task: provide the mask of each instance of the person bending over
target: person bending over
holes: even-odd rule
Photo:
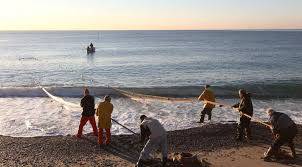
[[[77,135],[78,138],[81,138],[82,134],[83,128],[87,122],[88,121],[89,121],[93,129],[93,132],[95,136],[98,136],[96,124],[94,115],[95,113],[95,104],[94,97],[89,94],[89,91],[86,87],[84,90],[84,96],[81,100],[81,106],[83,109],[82,116],[81,118],[79,127]]]
[[[166,131],[162,125],[158,120],[151,118],[148,117],[144,115],[140,116],[141,123],[140,127],[141,131],[141,142],[144,142],[146,138],[148,140],[140,154],[138,161],[136,165],[138,167],[142,167],[145,162],[151,158],[150,155],[151,152],[159,148],[160,148],[162,155],[162,166],[166,166],[165,165],[167,161],[167,136]]]
[[[237,141],[241,141],[243,140],[243,136],[244,130],[246,135],[245,137],[248,139],[251,139],[251,131],[250,126],[251,118],[248,117],[242,114],[250,115],[248,116],[252,117],[253,115],[253,105],[251,99],[250,94],[246,93],[246,91],[242,89],[239,90],[240,103],[238,103],[232,106],[232,107],[237,109],[240,113],[240,121],[237,127],[237,135],[236,139]]]
[[[208,116],[208,120],[211,120],[212,112],[213,108],[215,108],[215,105],[208,102],[206,101],[215,102],[215,97],[213,92],[210,88],[210,85],[205,85],[204,91],[202,93],[198,98],[199,101],[204,101],[204,104],[203,109],[201,113],[201,117],[199,123],[203,123],[204,122],[204,118],[207,113]]]
[[[269,117],[269,122],[271,126],[271,130],[274,137],[274,139],[273,143],[269,149],[264,154],[264,160],[268,160],[273,156],[275,156],[275,158],[278,158],[279,153],[281,146],[287,143],[291,150],[293,159],[294,158],[296,158],[296,154],[294,145],[293,141],[295,137],[297,134],[297,127],[293,120],[287,115],[283,113],[279,112],[275,112],[273,109],[269,109],[268,108],[267,113],[270,118]]]
[[[99,134],[98,138],[98,142],[100,145],[103,144],[103,131],[105,128],[106,134],[106,139],[105,143],[106,145],[110,144],[111,136],[110,127],[111,129],[111,115],[113,110],[113,106],[111,103],[111,97],[107,95],[107,96],[104,97],[104,101],[100,103],[99,104],[98,106],[96,115],[98,116],[98,125],[99,129],[98,134]]]

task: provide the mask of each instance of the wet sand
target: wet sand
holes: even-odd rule
[[[97,143],[97,138],[91,134],[87,134],[81,139],[70,136],[32,137],[16,137],[0,136],[0,166],[134,166],[142,147],[138,142],[139,140],[138,136],[132,135],[120,135],[112,136],[112,143],[108,146],[99,146]],[[260,125],[253,123],[252,125],[253,141],[237,142],[234,139],[236,131],[236,124],[210,124],[191,129],[172,131],[168,132],[169,152],[170,157],[174,152],[189,152],[198,156],[200,160],[204,160],[208,162],[213,166],[268,166],[302,166],[302,135],[299,133],[295,140],[298,158],[294,160],[280,160],[273,162],[265,162],[260,158],[269,146],[271,142],[271,135],[268,129]],[[302,126],[299,124],[299,132],[301,132]],[[174,164],[169,162],[169,166],[177,166]],[[283,147],[288,150],[287,147]]]

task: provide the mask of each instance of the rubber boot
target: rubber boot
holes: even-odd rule
[[[167,162],[167,157],[163,157],[162,163],[162,167],[165,167]]]
[[[251,129],[252,128],[248,127],[245,129],[246,137],[248,140],[252,140],[251,133]]]
[[[268,147],[270,148],[264,153],[264,158],[263,156],[264,161],[269,161],[272,156],[274,155],[274,151],[273,151],[272,147]]]
[[[201,114],[201,117],[199,123],[204,123],[204,120],[205,114]]]
[[[209,112],[208,115],[208,120],[210,121],[212,116],[211,112]]]
[[[98,132],[98,144],[101,145],[103,144],[103,129],[100,128]]]
[[[240,123],[237,127],[237,134],[236,141],[242,141],[243,139],[243,129]]]
[[[289,142],[289,147],[290,147],[292,154],[292,156],[295,160],[296,156],[296,153],[294,144],[291,142],[290,144]]]
[[[111,135],[110,128],[104,130],[106,130],[106,142],[105,140],[106,145],[109,145],[111,141]]]

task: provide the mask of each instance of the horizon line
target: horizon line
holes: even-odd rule
[[[19,29],[5,30],[0,30],[0,32],[19,31],[301,31],[302,29],[302,28],[272,28],[258,28],[244,28],[240,29],[31,29],[27,29],[21,30],[23,29],[17,30]]]

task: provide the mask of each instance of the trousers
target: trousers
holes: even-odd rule
[[[250,125],[251,119],[247,117],[243,116],[241,116],[240,119],[240,121],[237,127],[237,138],[241,140],[242,138],[243,140],[244,131],[246,135],[246,137],[250,139],[251,137],[251,130]]]
[[[150,154],[154,151],[159,148],[161,151],[163,159],[166,158],[167,158],[168,150],[167,140],[167,136],[166,135],[155,138],[152,138],[148,140],[140,154],[139,161],[142,160],[147,160],[151,158]]]
[[[105,142],[107,145],[110,144],[111,139],[111,135],[110,128],[107,128],[105,129],[106,133],[106,138]],[[99,128],[98,135],[98,142],[99,144],[103,144],[103,131],[104,129],[103,128]]]
[[[203,123],[204,122],[204,118],[207,113],[208,117],[208,120],[211,120],[212,112],[212,108],[204,108],[202,112],[201,111],[201,115],[200,122]]]
[[[86,124],[89,121],[93,129],[93,132],[95,136],[98,136],[97,128],[95,118],[94,116],[82,116],[80,122],[80,123],[78,131],[77,136],[80,137],[82,136],[83,128]]]

